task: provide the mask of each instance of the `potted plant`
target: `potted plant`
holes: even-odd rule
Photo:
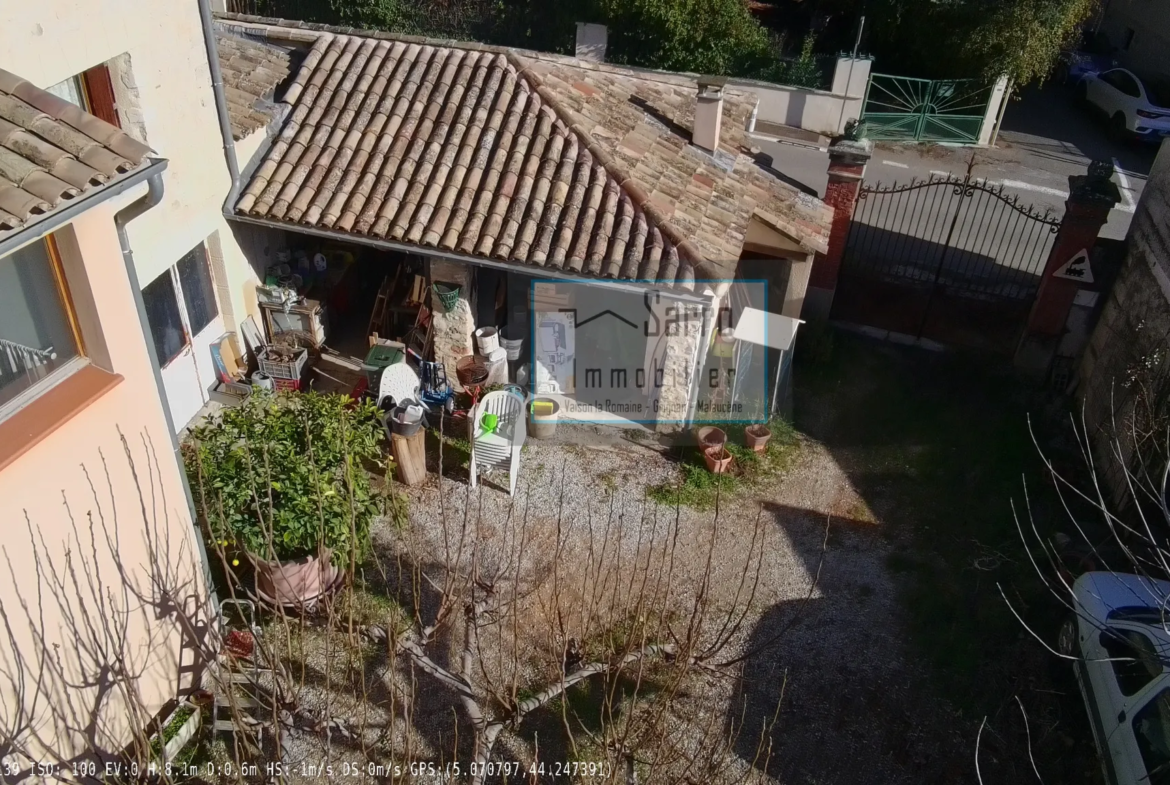
[[[238,407],[223,410],[205,424],[193,428],[184,450],[186,467],[203,524],[217,548],[236,547],[255,568],[257,589],[263,597],[280,604],[299,604],[328,590],[340,570],[363,558],[369,544],[371,521],[384,510],[384,498],[373,492],[364,461],[379,461],[384,434],[373,403],[354,402],[348,396],[288,393],[255,395]],[[227,557],[234,568],[240,566],[239,554]]]
[[[718,444],[720,445],[707,447],[703,451],[704,459],[708,470],[715,474],[722,474],[728,472],[732,463],[733,457],[723,444]]]
[[[176,757],[193,737],[201,725],[202,715],[199,707],[188,701],[181,701],[160,725],[157,733],[151,740],[151,751],[154,758],[168,763],[174,761]]]
[[[701,426],[696,429],[696,435],[700,449],[705,451],[707,448],[717,446],[721,448],[725,445],[727,437],[725,431],[715,426]]]
[[[763,453],[769,440],[772,435],[771,431],[766,425],[760,424],[756,424],[747,427],[744,432],[746,446],[757,453]]]

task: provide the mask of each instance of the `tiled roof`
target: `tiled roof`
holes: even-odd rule
[[[279,85],[290,77],[295,64],[288,48],[252,40],[217,29],[216,40],[233,137],[240,140],[255,130],[266,126],[279,116],[279,109],[272,100]]]
[[[0,70],[0,239],[48,214],[69,201],[94,190],[143,164],[150,149],[133,139],[118,128],[4,70]]]
[[[732,277],[752,215],[791,235],[810,250],[824,250],[832,209],[762,172],[742,148],[750,97],[732,92],[726,101],[720,149],[714,156],[689,144],[696,88],[693,78],[660,79],[608,66],[589,66],[574,59],[464,44],[245,25],[253,35],[316,37],[296,77],[281,99],[293,109],[235,207],[243,214],[478,256],[596,276],[663,281],[688,287],[694,279]]]

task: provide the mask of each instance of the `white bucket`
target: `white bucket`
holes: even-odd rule
[[[271,392],[275,391],[275,381],[269,376],[260,371],[255,371],[251,376],[251,381],[253,386],[266,391]]]
[[[522,350],[523,342],[523,338],[515,339],[502,338],[501,343],[506,353],[507,360],[511,361],[515,361],[519,359]]]
[[[484,356],[488,356],[500,347],[498,330],[494,327],[484,327],[476,330],[474,334],[479,348],[479,353]]]

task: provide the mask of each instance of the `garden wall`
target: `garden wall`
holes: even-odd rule
[[[1122,436],[1115,442],[1128,462],[1141,438],[1135,442],[1129,427],[1136,415],[1140,424],[1152,416],[1170,417],[1170,365],[1167,348],[1170,337],[1170,146],[1163,143],[1138,205],[1128,234],[1126,259],[1086,349],[1078,374],[1078,397],[1084,411],[1085,424],[1101,457],[1109,455],[1114,446],[1115,421]]]
[[[785,126],[798,128],[829,136],[843,132],[845,123],[860,116],[873,61],[868,58],[839,57],[835,66],[831,89],[827,91],[791,86],[779,85],[750,79],[730,78],[728,84],[759,95],[759,103],[752,130],[764,134],[770,133],[769,126]]]

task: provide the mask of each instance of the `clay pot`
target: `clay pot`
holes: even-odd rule
[[[322,556],[310,556],[295,560],[281,561],[267,561],[251,556],[255,569],[256,587],[261,596],[275,604],[292,606],[301,605],[322,595],[332,586],[338,571],[331,565],[329,554]]]
[[[711,447],[704,449],[703,453],[705,462],[709,471],[716,474],[722,474],[728,472],[731,466],[733,458],[729,451],[721,445],[717,447]]]
[[[759,424],[750,426],[745,429],[745,443],[747,447],[758,453],[763,453],[767,443],[772,436],[770,429],[763,425]]]
[[[696,434],[699,444],[701,450],[705,450],[710,447],[723,447],[726,443],[727,438],[725,432],[720,428],[713,426],[704,426],[697,429]]]

